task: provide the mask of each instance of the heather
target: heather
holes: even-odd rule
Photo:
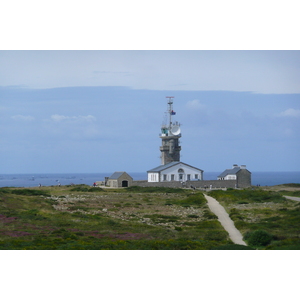
[[[202,193],[179,189],[145,189],[141,188],[115,189],[105,189],[93,188],[84,185],[68,186],[24,189],[20,188],[0,188],[0,249],[59,250],[171,250],[206,250],[213,249],[219,246],[232,244],[227,233],[216,219],[211,216]]]
[[[283,190],[284,186],[263,188],[254,188],[242,190],[230,190],[224,191],[220,190],[212,191],[209,194],[220,202],[226,209],[238,230],[243,234],[245,240],[248,245],[257,249],[283,249],[300,250],[300,202],[289,200],[282,195],[299,195],[298,185],[290,184],[285,186],[285,188],[289,187],[294,189],[287,190]]]
[[[32,250],[212,250],[243,250],[264,249],[277,250],[300,249],[300,203],[286,199],[283,195],[290,193],[298,194],[298,187],[256,188],[241,190],[216,190],[208,193],[217,200],[225,207],[236,227],[241,231],[248,246],[234,245],[229,238],[228,234],[220,224],[217,218],[209,209],[202,192],[188,189],[154,188],[133,187],[121,189],[111,189],[92,187],[85,185],[74,186],[55,186],[44,188],[0,188],[0,249],[13,250],[27,249]]]

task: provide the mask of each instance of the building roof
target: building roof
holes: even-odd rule
[[[122,175],[125,173],[126,174],[129,176],[131,175],[129,175],[125,172],[115,172],[108,178],[111,179],[117,179]]]
[[[198,170],[202,172],[204,171],[198,168],[196,168],[185,163],[176,161],[177,162],[171,162],[167,164],[163,165],[161,165],[146,172],[156,172],[158,173],[162,171],[178,164],[183,164],[187,166]]]
[[[231,169],[227,169],[218,176],[219,177],[224,177],[228,175],[234,175],[239,171],[242,169],[239,167],[235,167]]]

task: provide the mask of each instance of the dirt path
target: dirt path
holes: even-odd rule
[[[219,221],[224,228],[229,234],[230,239],[236,244],[244,245],[248,245],[243,240],[242,234],[238,231],[233,222],[226,211],[225,210],[223,206],[221,206],[217,200],[211,197],[204,194],[205,197],[208,203],[208,205],[211,211],[217,216]]]
[[[299,201],[300,201],[300,197],[284,196],[286,198],[290,200]]]

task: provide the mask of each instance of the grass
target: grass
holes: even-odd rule
[[[299,249],[300,241],[300,203],[283,198],[281,192],[259,189],[246,189],[244,190],[232,190],[224,191],[218,190],[209,192],[210,196],[216,198],[225,208],[234,222],[236,226],[244,236],[244,239],[258,249],[284,249],[293,248]],[[253,242],[255,234],[259,232],[264,232],[266,236],[271,237],[265,245],[255,241],[263,238],[259,237]]]
[[[201,249],[210,249],[231,243],[226,232],[217,221],[207,218],[203,212],[208,209],[201,194],[192,194],[186,190],[174,191],[158,189],[146,190],[122,190],[87,188],[83,186],[63,186],[59,187],[50,187],[45,190],[34,188],[27,189],[11,188],[0,189],[0,249],[113,249]],[[196,220],[195,224],[184,224],[191,220]],[[172,205],[164,205],[168,200]]]
[[[252,240],[252,246],[234,245],[214,214],[209,209],[202,193],[185,189],[157,188],[146,188],[134,187],[122,189],[107,189],[91,188],[83,185],[42,188],[0,188],[0,249],[83,249],[104,249],[117,250],[121,249],[144,250],[156,249],[161,250],[210,250],[250,250],[254,249],[283,250],[289,249],[300,250],[300,203],[285,199],[282,195],[287,192],[282,190],[282,186],[275,191],[261,188],[223,191],[219,190],[209,192],[210,196],[214,197],[223,205],[238,228],[248,242]],[[256,232],[265,232],[263,236],[272,237],[267,241],[260,245],[261,236]],[[288,187],[288,192],[299,192],[298,187]]]

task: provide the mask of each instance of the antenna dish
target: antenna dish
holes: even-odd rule
[[[181,127],[177,125],[173,125],[171,129],[172,130],[170,130],[172,135],[179,135],[181,131],[180,128]]]

